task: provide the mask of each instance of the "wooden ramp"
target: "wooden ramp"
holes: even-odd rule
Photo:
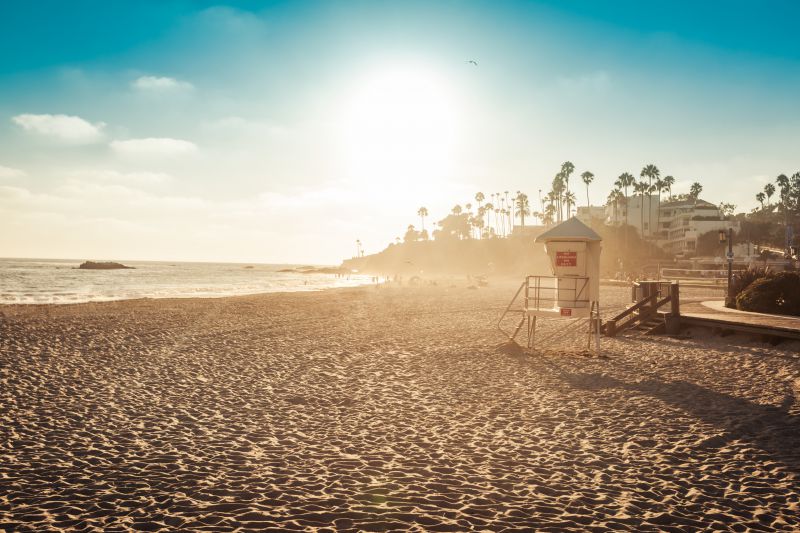
[[[741,311],[724,308],[721,301],[706,301],[700,302],[684,303],[681,309],[680,318],[681,326],[699,326],[788,339],[800,340],[800,317],[794,317],[782,315],[774,315]]]

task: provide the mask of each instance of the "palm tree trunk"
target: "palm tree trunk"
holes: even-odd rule
[[[640,224],[641,236],[644,240],[643,216],[644,214],[644,204],[643,200],[644,196],[644,191],[642,190],[640,194],[641,202]]]
[[[651,200],[652,174],[649,178],[648,189],[648,236],[652,238],[652,229],[651,224],[652,220],[652,204]]]
[[[627,228],[628,224],[628,219],[629,203],[627,193],[627,187],[624,188],[625,192],[624,194],[625,198],[625,215],[624,238],[624,247],[623,268],[624,272],[624,267],[627,261],[628,245],[628,232]]]
[[[660,197],[661,191],[659,188],[658,195],[657,216],[656,237],[657,240],[660,229]]]

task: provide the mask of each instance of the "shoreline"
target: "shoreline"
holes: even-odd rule
[[[353,289],[360,289],[365,287],[374,286],[374,284],[364,283],[364,284],[342,287],[329,287],[291,290],[265,291],[249,293],[235,294],[230,294],[215,296],[177,296],[151,297],[119,298],[103,300],[93,300],[69,302],[42,302],[20,303],[10,303],[0,302],[0,311],[5,308],[12,307],[43,307],[52,306],[56,307],[85,305],[90,304],[110,304],[122,302],[172,301],[214,300],[240,298],[276,294],[315,293],[330,291]]]
[[[134,302],[139,301],[202,300],[216,300],[230,298],[236,298],[275,294],[315,293],[351,289],[359,289],[371,287],[394,288],[423,288],[431,285],[425,283],[413,285],[398,285],[391,281],[387,282],[379,282],[366,281],[356,285],[336,287],[306,288],[299,288],[295,290],[280,290],[251,292],[236,294],[226,294],[215,296],[152,296],[128,298],[124,297],[100,300],[71,301],[59,302],[0,302],[0,310],[11,307],[24,307],[69,306],[91,304],[101,304],[130,301]],[[441,275],[423,279],[423,281],[432,281],[436,282],[435,286],[441,283],[465,283],[465,288],[473,283],[466,280],[467,274]],[[513,276],[498,276],[490,278],[491,286],[489,290],[495,289],[499,286],[507,288],[515,284],[518,285],[523,277]],[[630,287],[630,282],[617,280],[601,280],[600,287]],[[480,290],[487,290],[487,287],[476,287]],[[714,289],[711,287],[698,287],[702,289]],[[375,276],[382,279],[385,275]],[[687,285],[687,289],[694,288]]]

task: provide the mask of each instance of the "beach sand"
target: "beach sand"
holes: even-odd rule
[[[513,292],[511,285],[477,290],[442,284],[424,288],[366,288],[200,300],[146,300],[63,306],[6,306],[0,324],[0,530],[171,530],[181,527],[194,531],[277,530],[583,531],[592,530],[800,530],[800,355],[796,344],[772,346],[737,337],[662,337],[603,339],[603,359],[556,351],[525,357],[497,347],[503,340],[493,325]],[[606,287],[602,298],[608,311],[624,305],[629,289]]]

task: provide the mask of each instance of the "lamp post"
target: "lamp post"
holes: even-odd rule
[[[729,227],[727,234],[728,251],[727,254],[727,291],[725,303],[726,306],[731,306],[734,304],[732,290],[732,268],[734,256],[732,248],[733,242],[733,229]],[[724,243],[724,232],[720,231],[720,238]]]

